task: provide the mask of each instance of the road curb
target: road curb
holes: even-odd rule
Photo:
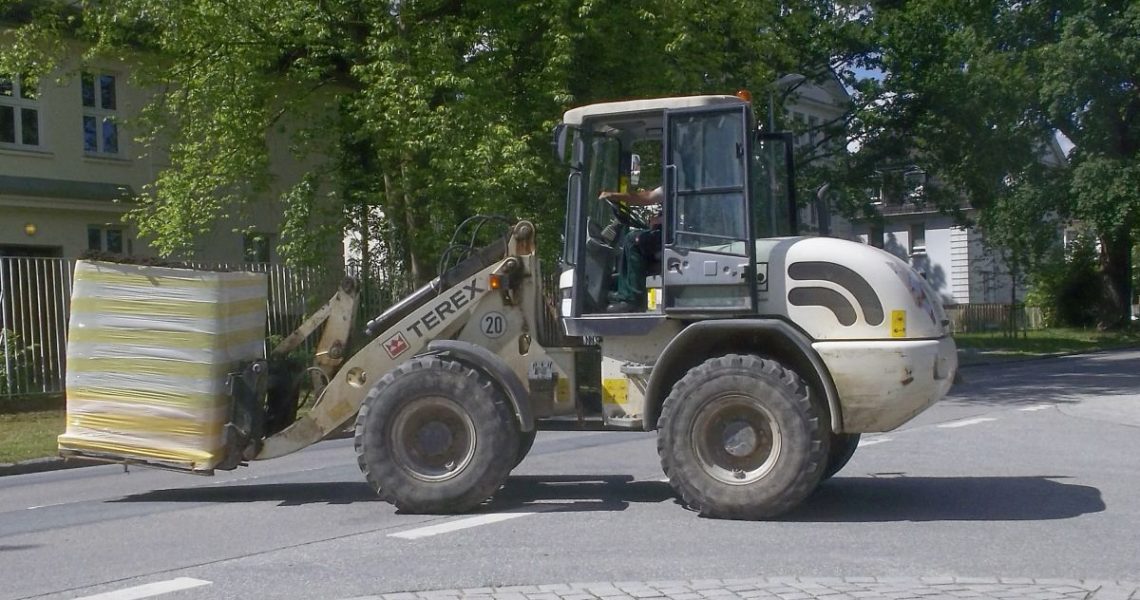
[[[491,587],[400,592],[355,597],[350,600],[699,600],[895,600],[905,598],[987,600],[1140,600],[1140,584],[1132,582],[1042,578],[981,577],[781,577],[742,579],[709,579],[674,581],[636,581],[499,586]]]
[[[67,459],[60,457],[47,457],[12,463],[0,463],[0,477],[4,476],[19,475],[91,466],[106,464],[98,461],[71,458]]]

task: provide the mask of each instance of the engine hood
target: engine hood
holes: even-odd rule
[[[760,277],[759,309],[761,313],[784,315],[816,340],[855,339],[927,339],[941,337],[950,331],[939,296],[922,276],[901,259],[885,251],[860,243],[833,238],[804,237],[761,240],[757,242],[757,258]]]

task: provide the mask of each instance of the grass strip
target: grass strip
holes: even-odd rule
[[[61,407],[51,409],[12,413],[0,413],[0,463],[11,463],[36,458],[57,456],[57,436],[63,433],[65,426],[65,412]]]
[[[955,334],[954,338],[959,349],[960,364],[972,364],[1024,359],[1140,346],[1140,332],[1134,329],[1121,331],[1098,331],[1094,329],[1064,328],[1023,331],[1014,337],[1000,332],[968,333]]]

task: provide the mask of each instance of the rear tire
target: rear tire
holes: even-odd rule
[[[356,420],[355,447],[359,465],[369,484],[384,499],[403,511],[415,513],[457,513],[469,511],[490,497],[504,482],[519,452],[518,424],[506,398],[486,377],[456,362],[433,357],[423,357],[410,360],[382,378],[366,397]]]
[[[832,433],[830,437],[830,442],[828,460],[827,466],[821,479],[825,480],[830,478],[840,471],[851,459],[857,448],[861,437],[859,433],[851,434],[836,434]]]
[[[822,476],[827,454],[827,433],[821,429],[821,409],[811,400],[804,380],[777,362],[750,355],[729,355],[708,360],[688,372],[673,388],[665,402],[659,422],[658,450],[664,472],[687,505],[706,516],[739,519],[772,518],[796,506],[813,491]]]
[[[513,466],[516,467],[524,460],[533,446],[537,433],[537,429],[533,429],[529,432],[519,432],[519,448],[516,459]]]

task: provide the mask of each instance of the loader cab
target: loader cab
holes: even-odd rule
[[[561,314],[569,335],[634,335],[648,331],[664,319],[726,318],[755,315],[758,287],[765,285],[765,268],[756,261],[756,239],[795,234],[790,145],[790,137],[762,134],[756,131],[750,104],[733,96],[698,96],[599,104],[569,110],[556,132],[555,142],[570,166],[562,273],[560,278]],[[660,206],[631,206],[600,199],[602,192],[641,192],[642,199],[659,187]]]

